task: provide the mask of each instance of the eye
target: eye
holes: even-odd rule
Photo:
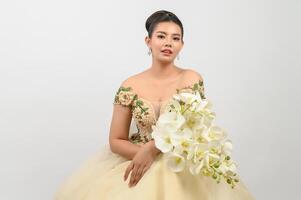
[[[179,38],[173,38],[178,41],[179,40],[181,39]]]
[[[165,36],[162,35],[158,35],[158,38],[163,38]]]

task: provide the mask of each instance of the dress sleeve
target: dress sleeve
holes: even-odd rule
[[[113,105],[121,105],[125,107],[130,107],[128,108],[132,109],[133,101],[135,95],[134,94],[131,87],[128,87],[120,86],[117,91],[115,95],[115,96],[114,100]]]
[[[196,93],[197,91],[200,95],[202,99],[206,99],[204,91],[204,86],[203,79],[199,79],[190,84],[182,88],[178,89],[177,88],[177,93],[182,92],[191,92]]]

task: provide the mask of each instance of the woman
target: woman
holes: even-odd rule
[[[178,200],[250,200],[254,199],[240,179],[234,190],[225,182],[217,183],[209,177],[195,176],[186,171],[176,173],[169,171],[162,158],[162,153],[157,149],[151,136],[152,126],[156,123],[166,104],[174,94],[184,91],[199,92],[202,98],[205,98],[203,80],[202,76],[194,70],[181,68],[175,65],[174,61],[184,45],[183,38],[183,27],[181,21],[171,12],[162,10],[154,13],[147,19],[146,24],[148,35],[145,40],[152,58],[152,65],[146,70],[123,81],[116,93],[114,101],[114,107],[110,130],[109,144],[100,155],[94,156],[63,183],[56,194],[56,200],[117,200],[126,199],[167,200],[171,199]],[[135,133],[129,132],[130,125],[133,118],[139,131]]]

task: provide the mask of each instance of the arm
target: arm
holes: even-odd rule
[[[130,187],[136,185],[145,173],[151,166],[157,156],[161,151],[155,147],[155,141],[151,140],[142,146],[141,148],[134,157],[130,164],[128,166],[125,172],[124,177],[124,181],[126,181],[131,172],[129,184]]]
[[[113,153],[116,153],[128,159],[132,160],[141,147],[140,145],[135,144],[131,143],[128,139],[129,129],[131,121],[132,116],[131,111],[129,108],[122,105],[114,105],[113,112],[112,120],[111,122],[109,140],[110,148]]]
[[[160,149],[159,149],[155,146],[155,142],[156,141],[152,140],[150,141],[145,144],[149,149],[149,150],[154,157],[155,157],[161,153]]]

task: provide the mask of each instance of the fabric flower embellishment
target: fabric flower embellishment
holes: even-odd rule
[[[130,93],[126,91],[120,91],[119,95],[119,99],[120,103],[127,106],[131,104],[134,94]]]

